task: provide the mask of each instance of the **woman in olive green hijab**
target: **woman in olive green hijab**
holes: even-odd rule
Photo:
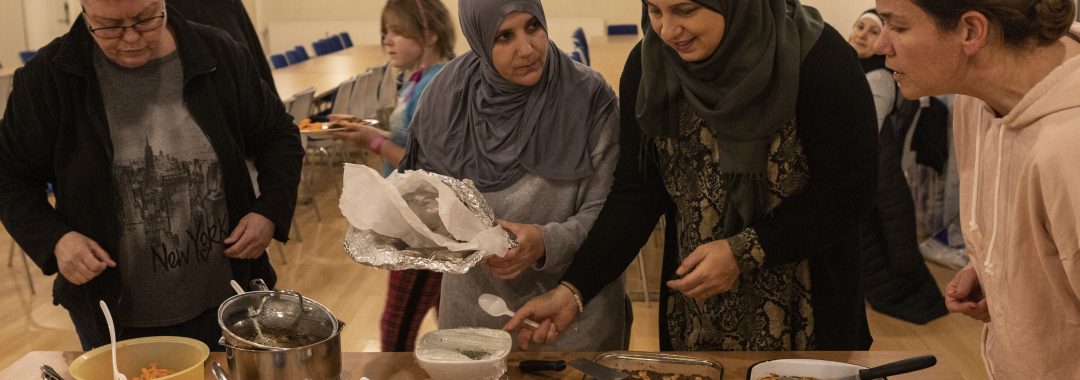
[[[569,324],[577,312],[577,298],[586,303],[602,286],[616,278],[634,258],[662,214],[668,223],[662,275],[660,332],[661,348],[669,350],[867,350],[871,342],[859,285],[858,226],[870,212],[876,185],[876,119],[872,97],[853,49],[831,26],[825,25],[817,11],[792,0],[644,0],[643,41],[630,53],[621,80],[621,158],[607,203],[563,280],[568,284],[536,298],[520,310],[507,328],[516,329],[521,319],[552,319],[556,330]],[[518,339],[541,342],[557,337],[557,331],[524,329]]]

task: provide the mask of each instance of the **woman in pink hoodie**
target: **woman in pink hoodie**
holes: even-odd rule
[[[986,322],[982,344],[987,373],[993,379],[1035,378],[1058,379],[1080,379],[1080,173],[1076,166],[1080,158],[1080,24],[1073,22],[1077,10],[1072,0],[877,0],[877,7],[886,25],[874,49],[885,56],[904,97],[911,98],[948,93],[958,93],[954,108],[954,134],[959,173],[964,234],[973,264],[959,272],[948,287],[946,301],[949,309]]]

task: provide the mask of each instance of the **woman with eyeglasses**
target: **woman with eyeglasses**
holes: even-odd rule
[[[187,21],[160,0],[82,0],[83,12],[66,34],[39,50],[37,57],[15,73],[13,93],[0,127],[0,217],[10,233],[46,275],[56,274],[53,300],[68,310],[84,350],[109,343],[109,335],[98,302],[105,301],[117,323],[117,339],[156,335],[180,335],[200,340],[220,351],[216,307],[233,293],[228,281],[246,282],[260,277],[273,287],[276,277],[264,251],[272,238],[287,241],[303,154],[297,130],[272,89],[261,80],[253,59],[246,49],[219,30]],[[254,159],[261,195],[256,198],[244,159]],[[50,205],[43,190],[46,182],[55,182],[56,207]]]

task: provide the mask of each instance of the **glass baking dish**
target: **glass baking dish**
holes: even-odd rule
[[[673,379],[699,380],[722,380],[724,370],[721,364],[713,360],[690,356],[653,352],[615,351],[600,354],[593,358],[596,363],[629,373],[632,379],[672,379],[671,375],[679,375]],[[650,375],[644,378],[640,375]]]

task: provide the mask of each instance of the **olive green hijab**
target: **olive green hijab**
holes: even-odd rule
[[[766,168],[771,139],[779,129],[791,122],[795,116],[801,62],[820,37],[824,24],[818,10],[801,5],[797,0],[692,0],[708,9],[725,16],[725,33],[721,42],[711,57],[699,62],[685,62],[653,32],[647,13],[647,5],[643,3],[642,75],[636,103],[636,117],[644,133],[654,138],[674,137],[679,129],[676,105],[681,98],[704,120],[716,141],[721,171],[725,173],[725,186],[733,207],[739,211],[744,227],[765,212],[767,196]]]

